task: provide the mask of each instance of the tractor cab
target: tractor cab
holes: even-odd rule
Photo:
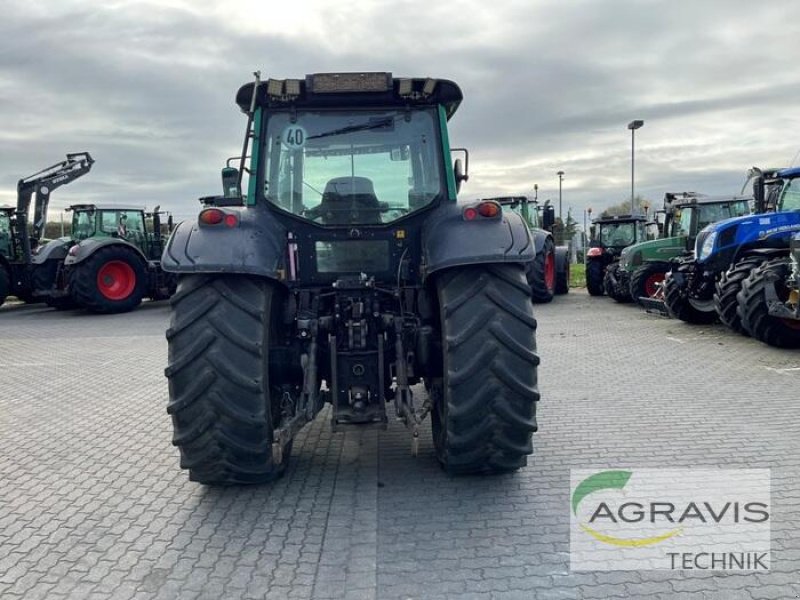
[[[148,237],[145,222],[144,208],[138,207],[105,206],[95,205],[73,205],[68,210],[72,212],[72,237],[78,242],[91,238],[111,237],[124,239],[146,252]]]
[[[646,218],[642,216],[625,215],[598,219],[593,222],[595,236],[589,245],[612,254],[617,254],[623,248],[647,239],[646,224]]]

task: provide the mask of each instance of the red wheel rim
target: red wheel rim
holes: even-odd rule
[[[663,282],[665,278],[665,273],[654,273],[647,278],[645,282],[645,292],[648,297],[654,297],[657,293],[659,288],[657,284]]]
[[[548,253],[545,258],[545,266],[544,271],[545,285],[548,290],[551,291],[555,288],[555,259],[553,253]]]
[[[110,300],[122,300],[126,298],[133,292],[136,282],[136,275],[132,267],[126,262],[116,260],[105,263],[98,272],[97,277],[97,288],[104,297]]]

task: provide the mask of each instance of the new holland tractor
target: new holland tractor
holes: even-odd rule
[[[66,154],[66,159],[19,180],[17,187],[17,207],[0,207],[0,305],[9,294],[27,302],[59,302],[50,297],[48,290],[52,288],[59,261],[53,261],[40,245],[44,231],[51,194],[56,189],[81,177],[90,171],[94,161],[88,152]],[[32,200],[34,205],[33,221],[29,220]]]
[[[239,89],[235,101],[248,118],[241,165],[249,154],[247,189],[206,201],[196,220],[182,222],[173,232],[164,251],[162,266],[179,277],[168,332],[169,405],[181,465],[193,481],[220,485],[265,482],[280,476],[287,467],[295,434],[328,404],[332,428],[387,424],[390,412],[409,429],[415,451],[421,421],[430,414],[436,458],[449,473],[491,473],[512,471],[526,465],[536,427],[537,363],[533,306],[525,270],[535,253],[533,240],[521,216],[493,201],[458,203],[455,195],[468,173],[460,158],[452,162],[447,125],[463,98],[459,87],[448,79],[394,78],[388,73],[322,73],[299,79],[257,79]],[[224,190],[231,190],[231,169],[226,167]],[[243,183],[243,169],[233,187]]]
[[[527,264],[526,274],[534,303],[549,303],[556,294],[567,294],[569,287],[569,248],[565,246],[556,246],[552,230],[555,220],[553,207],[547,202],[541,209],[541,216],[539,204],[525,196],[490,198],[485,200],[498,202],[502,206],[521,215],[530,230],[534,243],[536,255],[533,261]]]
[[[636,302],[648,308],[663,308],[662,283],[671,266],[670,260],[683,254],[693,246],[697,233],[707,225],[724,219],[751,214],[751,197],[711,197],[693,192],[665,193],[664,202],[665,219],[661,238],[632,245],[622,250],[616,275],[618,294],[626,293]]]
[[[790,257],[773,258],[754,269],[743,283],[737,295],[737,309],[743,330],[754,338],[772,346],[783,348],[800,348],[800,235],[796,235],[792,239]]]
[[[748,278],[753,270],[769,260],[788,257],[791,237],[800,229],[800,167],[775,171],[757,171],[753,183],[755,214],[728,219],[709,225],[698,233],[693,254],[674,260],[664,283],[664,299],[670,316],[695,324],[712,323],[718,319],[735,331],[745,333],[739,313],[737,296],[744,280]]]
[[[597,219],[592,222],[593,236],[586,254],[586,283],[589,294],[593,296],[601,296],[605,293],[610,292],[613,298],[614,288],[611,284],[610,276],[606,271],[616,268],[616,263],[621,253],[624,248],[647,239],[646,228],[647,221],[644,215],[623,215]]]

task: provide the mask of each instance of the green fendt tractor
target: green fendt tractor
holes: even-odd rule
[[[692,248],[698,232],[707,225],[724,219],[751,214],[750,197],[711,197],[693,192],[665,193],[664,202],[665,219],[661,238],[629,246],[622,251],[617,272],[617,293],[621,295],[626,293],[636,302],[648,308],[657,308],[664,313],[661,284],[671,267],[670,260],[683,254]]]
[[[549,303],[555,295],[568,293],[569,285],[569,248],[565,246],[556,246],[552,230],[555,220],[553,207],[547,202],[541,209],[536,201],[531,201],[525,196],[515,196],[511,197],[498,197],[485,199],[498,202],[502,206],[520,214],[530,229],[535,248],[535,259],[527,265],[526,275],[531,288],[532,299],[536,303]]]
[[[624,215],[597,219],[592,222],[593,235],[586,253],[586,279],[587,289],[590,295],[600,296],[607,292],[613,293],[613,288],[606,288],[609,281],[607,270],[615,268],[620,254],[624,248],[647,239],[646,228],[647,219],[642,215]]]
[[[147,214],[142,208],[111,205],[80,204],[71,206],[68,210],[72,212],[72,236],[55,240],[43,247],[42,252],[63,255],[63,266],[53,278],[53,289],[48,292],[51,298],[64,298],[64,306],[76,305],[95,313],[117,313],[129,311],[138,306],[143,298],[164,299],[171,296],[176,286],[176,277],[161,270],[160,261],[166,237],[162,231],[161,216],[168,213],[160,212],[159,207]],[[167,230],[172,230],[172,216],[168,215]]]
[[[456,83],[439,79],[394,78],[389,73],[326,73],[298,79],[256,81],[240,88],[235,101],[249,117],[241,163],[250,155],[248,190],[243,196],[231,168],[223,170],[225,196],[207,200],[197,219],[179,224],[165,247],[162,266],[179,276],[167,337],[169,393],[175,443],[191,479],[208,484],[256,483],[274,479],[285,471],[295,434],[329,403],[332,427],[387,424],[387,403],[410,431],[415,449],[421,420],[431,413],[435,454],[450,473],[493,473],[519,469],[532,451],[537,385],[536,323],[524,266],[534,258],[533,240],[521,216],[492,201],[456,203],[457,187],[467,179],[466,163],[452,162],[447,125],[463,98]],[[423,399],[415,399],[411,386],[424,382]]]

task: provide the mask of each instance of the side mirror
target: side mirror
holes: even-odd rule
[[[172,232],[174,228],[174,223],[172,214],[169,214],[167,222],[168,232]]]
[[[543,207],[542,216],[542,228],[546,230],[551,230],[555,222],[555,211],[553,206],[549,204]]]
[[[239,170],[233,167],[224,167],[221,173],[223,192],[223,196],[227,198],[237,197],[241,197],[241,190],[239,184]]]
[[[466,148],[452,148],[451,152],[464,152],[464,161],[463,166],[460,159],[456,159],[453,167],[457,193],[460,191],[461,183],[469,180],[468,169],[469,155]]]

